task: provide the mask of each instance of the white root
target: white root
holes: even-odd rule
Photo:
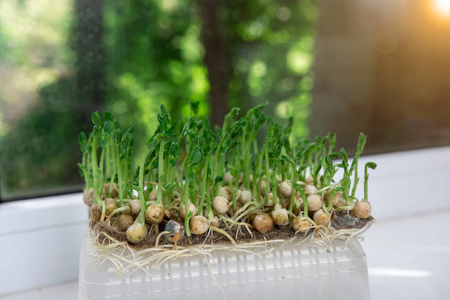
[[[173,250],[171,245],[161,245],[157,247],[138,249],[131,248],[126,241],[120,241],[116,239],[104,232],[95,228],[90,231],[90,239],[89,246],[91,251],[90,255],[95,259],[102,261],[107,260],[114,264],[117,268],[116,275],[119,276],[123,275],[130,276],[138,270],[141,270],[151,276],[150,270],[159,267],[169,260],[200,255],[204,257],[206,261],[213,262],[213,257],[214,251],[226,251],[230,253],[237,252],[235,253],[243,252],[258,256],[263,256],[272,252],[275,247],[280,247],[287,243],[295,243],[297,248],[304,248],[310,246],[316,246],[324,248],[331,248],[331,243],[335,240],[341,240],[345,241],[344,248],[352,238],[362,239],[361,235],[370,227],[373,221],[369,221],[363,229],[346,229],[336,230],[332,228],[328,230],[320,230],[316,235],[312,234],[308,235],[301,239],[296,236],[289,240],[269,240],[238,244],[231,246],[226,244],[222,245],[205,244],[194,246],[179,246],[177,250]],[[315,227],[310,230],[318,229]]]
[[[159,245],[159,241],[162,235],[166,234],[170,234],[172,232],[168,231],[162,231],[162,232],[158,234],[155,244],[155,247],[158,247]]]
[[[236,245],[236,241],[226,232],[225,231],[214,226],[210,226],[210,229],[213,231],[220,233],[224,235],[231,241],[233,245]]]

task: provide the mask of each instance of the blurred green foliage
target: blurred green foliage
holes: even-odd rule
[[[137,144],[142,145],[155,127],[158,108],[161,103],[165,104],[175,118],[187,117],[189,113],[189,101],[200,101],[200,116],[207,116],[211,111],[208,70],[204,62],[205,48],[201,41],[202,19],[199,13],[201,2],[182,0],[141,0],[125,1],[103,0],[61,0],[56,2],[49,0],[22,1],[4,0],[0,2],[0,76],[5,84],[0,87],[0,140],[1,162],[0,177],[3,197],[65,186],[82,185],[76,165],[81,156],[76,139],[79,132],[91,130],[90,114],[97,109],[112,111],[123,127],[135,125]],[[308,135],[306,121],[311,96],[314,35],[317,11],[314,0],[264,0],[252,1],[230,0],[217,2],[220,7],[217,17],[229,56],[228,107],[240,106],[242,113],[259,102],[270,101],[269,112],[279,119],[286,119],[293,114],[295,121],[294,136]]]

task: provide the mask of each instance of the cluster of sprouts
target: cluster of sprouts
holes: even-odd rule
[[[360,179],[358,175],[358,160],[366,141],[366,135],[360,134],[356,154],[351,163],[344,148],[334,153],[336,134],[291,142],[292,119],[284,127],[262,113],[265,103],[249,110],[245,116],[239,118],[239,109],[234,107],[226,117],[222,127],[211,129],[208,119],[197,119],[198,104],[194,102],[191,106],[191,116],[186,124],[174,121],[163,104],[158,117],[159,125],[148,141],[144,152],[133,169],[132,160],[134,146],[133,127],[125,131],[121,130],[112,114],[105,112],[103,117],[97,112],[92,115],[93,130],[88,136],[81,132],[79,140],[83,156],[80,170],[85,180],[84,201],[90,208],[90,218],[93,223],[102,222],[124,232],[128,241],[134,244],[141,242],[147,235],[152,234],[164,237],[175,243],[184,236],[201,235],[210,230],[223,234],[234,242],[229,233],[237,226],[246,226],[263,234],[272,231],[275,227],[286,226],[296,232],[305,232],[312,228],[329,225],[337,212],[344,211],[356,218],[370,218],[371,208],[367,195],[368,169],[375,169],[377,164],[370,162],[365,165],[364,184],[364,199],[358,199],[355,194]],[[267,128],[264,143],[259,145],[256,137],[263,128]],[[340,169],[343,178],[334,178]]]

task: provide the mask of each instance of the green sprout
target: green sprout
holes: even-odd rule
[[[303,233],[312,227],[320,227],[332,223],[329,216],[335,216],[341,211],[352,211],[356,217],[356,207],[362,207],[357,217],[366,218],[370,217],[371,208],[368,202],[368,189],[369,169],[375,169],[377,164],[370,162],[365,165],[363,202],[358,200],[356,193],[358,182],[358,162],[368,136],[360,133],[356,153],[350,164],[345,148],[335,153],[336,137],[334,133],[309,139],[292,140],[293,117],[283,126],[261,112],[267,103],[252,108],[241,118],[239,108],[233,108],[225,117],[222,127],[217,126],[212,130],[208,119],[198,119],[199,102],[192,102],[190,116],[186,123],[174,121],[166,107],[161,104],[157,127],[148,141],[136,168],[133,170],[134,126],[122,131],[117,121],[111,113],[105,112],[102,117],[98,111],[92,114],[93,131],[89,134],[80,133],[78,139],[82,155],[78,170],[85,181],[84,191],[85,203],[91,206],[92,222],[105,222],[111,226],[124,225],[118,220],[125,220],[134,222],[126,231],[126,237],[130,243],[139,243],[149,234],[159,234],[160,228],[169,221],[179,222],[188,238],[193,234],[205,234],[208,229],[223,235],[234,243],[230,233],[238,235],[243,228],[256,230],[263,233],[289,224]],[[326,215],[327,219],[315,217],[317,213]],[[263,142],[258,143],[257,136],[265,136]],[[265,220],[264,229],[256,220]],[[337,178],[338,170],[343,170],[342,178]],[[147,234],[146,221],[152,227]],[[194,223],[202,227],[192,228]],[[308,216],[315,213],[314,220]]]

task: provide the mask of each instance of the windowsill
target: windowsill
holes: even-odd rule
[[[5,203],[0,205],[0,254],[2,269],[0,273],[0,295],[54,284],[78,278],[79,252],[87,227],[87,210],[82,200],[82,193],[66,195]]]
[[[409,228],[419,221],[417,214],[424,208],[429,213],[444,208],[445,218],[449,220],[448,199],[442,196],[442,187],[446,187],[450,181],[450,147],[429,149],[361,157],[359,166],[362,174],[364,163],[368,161],[375,161],[378,165],[377,170],[370,173],[369,192],[373,208],[373,215],[379,221],[365,234],[366,240],[362,245],[367,254],[371,284],[377,285],[372,293],[378,292],[381,284],[390,283],[380,279],[383,272],[389,272],[393,269],[417,266],[414,270],[423,267],[411,259],[425,259],[425,255],[431,253],[426,250],[415,252],[414,248],[410,248],[411,255],[403,258],[402,263],[397,266],[394,261],[388,259],[389,265],[383,264],[385,256],[397,253],[397,257],[402,257],[397,250],[405,247],[390,243],[390,238],[403,237],[398,241],[403,241],[405,237],[410,237],[410,243],[415,241]],[[0,206],[0,253],[2,268],[0,275],[0,295],[76,280],[78,276],[78,256],[82,241],[87,228],[87,210],[80,194],[74,194],[7,203]],[[417,235],[424,238],[420,245],[426,245],[428,240],[431,246],[435,235],[428,235],[428,223],[419,223],[424,225],[410,230],[418,230]],[[443,241],[437,246],[448,254],[450,247],[448,242]],[[356,195],[362,195],[363,188],[361,184]],[[390,227],[394,222],[399,222],[398,226]],[[442,265],[442,271],[450,267]]]

